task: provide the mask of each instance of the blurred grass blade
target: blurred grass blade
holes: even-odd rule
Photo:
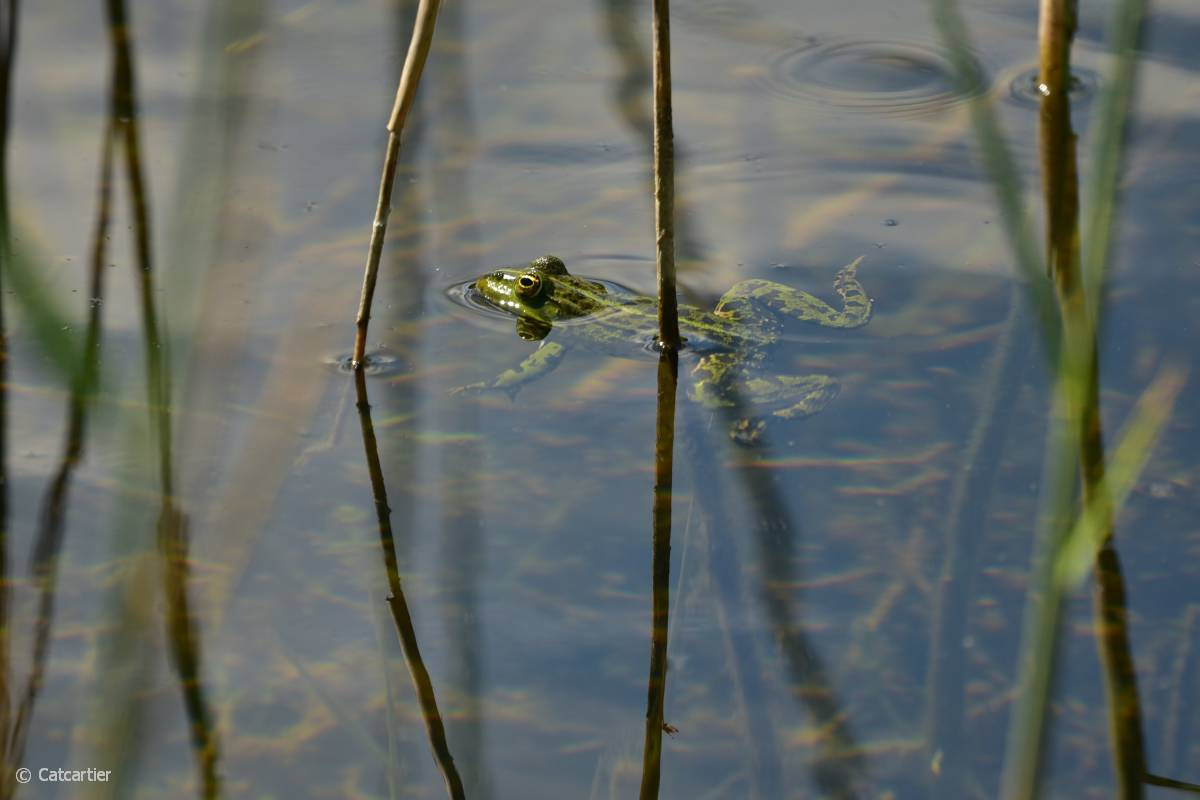
[[[12,240],[11,258],[4,260],[5,276],[4,284],[11,289],[27,323],[32,329],[34,343],[41,349],[55,369],[70,383],[81,377],[81,349],[71,331],[70,317],[61,309],[39,276],[39,263],[44,264],[45,260],[29,257],[27,249],[22,245],[19,227]]]
[[[1096,499],[1087,505],[1071,530],[1056,560],[1054,572],[1056,583],[1066,591],[1077,587],[1094,563],[1095,558],[1107,535],[1106,519],[1112,519],[1119,511],[1140,474],[1186,380],[1186,371],[1179,367],[1164,367],[1139,400],[1130,421],[1110,459],[1105,475],[1106,488],[1096,494]],[[1101,503],[1112,507],[1106,512]]]
[[[1057,355],[1058,320],[1044,262],[1034,236],[1032,224],[1024,209],[1023,190],[1017,165],[1005,142],[1004,136],[987,94],[978,94],[977,87],[988,85],[979,65],[972,55],[968,34],[955,0],[930,0],[934,20],[950,58],[959,94],[969,97],[968,106],[980,154],[995,194],[1005,232],[1015,255],[1017,264],[1026,282],[1026,291],[1031,295],[1046,346],[1046,353],[1051,357]]]
[[[1086,205],[1087,213],[1084,226],[1083,265],[1087,308],[1091,319],[1096,320],[1102,292],[1104,272],[1107,266],[1114,232],[1118,184],[1124,153],[1124,141],[1136,82],[1138,45],[1141,38],[1142,22],[1145,10],[1145,0],[1124,0],[1114,13],[1112,51],[1116,59],[1109,80],[1103,82],[1093,123],[1096,127],[1095,154]]]

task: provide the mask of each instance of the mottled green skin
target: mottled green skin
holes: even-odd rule
[[[834,285],[842,305],[837,308],[810,294],[770,281],[755,279],[740,282],[723,295],[713,312],[690,306],[679,306],[680,335],[686,340],[684,352],[696,355],[689,396],[707,407],[765,407],[765,413],[778,418],[804,417],[822,409],[837,393],[837,381],[825,375],[794,376],[769,374],[761,368],[768,347],[776,341],[785,318],[806,321],[833,328],[856,328],[868,323],[872,304],[855,276],[861,258],[839,271]],[[551,371],[570,347],[578,346],[616,356],[629,356],[647,352],[657,333],[657,307],[655,299],[609,288],[570,274],[561,260],[553,256],[542,256],[523,268],[501,268],[476,279],[473,287],[492,304],[516,316],[517,333],[527,340],[544,340],[553,332],[553,341],[546,341],[516,368],[505,371],[494,380],[461,387],[455,392],[501,389],[513,394],[522,386]],[[762,420],[743,419],[734,424],[733,437],[752,444],[765,430]]]

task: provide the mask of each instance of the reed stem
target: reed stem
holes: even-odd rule
[[[678,351],[680,344],[676,290],[676,274],[674,252],[674,150],[671,90],[669,20],[669,0],[653,0],[653,22],[654,156],[653,160],[656,239],[656,260],[658,295],[659,341],[664,350]]]
[[[379,264],[384,241],[403,127],[414,102],[419,82],[431,45],[441,0],[420,0],[416,14],[416,20],[387,128],[388,136],[383,169],[356,321],[356,334],[352,363],[356,369],[360,369],[364,360],[371,307],[378,276]]]

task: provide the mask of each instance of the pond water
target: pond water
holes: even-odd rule
[[[0,671],[6,762],[3,796],[443,797],[458,774],[466,797],[634,797],[641,783],[650,643],[655,361],[572,349],[555,371],[516,394],[451,395],[452,388],[493,378],[534,351],[508,320],[461,303],[462,286],[492,268],[557,253],[574,273],[648,293],[655,287],[650,174],[649,3],[445,3],[404,143],[371,328],[370,435],[364,437],[354,377],[338,365],[349,352],[390,107],[416,4],[393,2],[143,2],[125,2],[132,83],[123,82],[102,3],[22,3],[11,62],[5,185],[14,241],[59,317],[37,314],[6,272]],[[674,479],[662,798],[998,796],[1042,493],[1052,383],[967,115],[972,98],[990,98],[1016,157],[1030,215],[1040,221],[1035,3],[963,3],[982,82],[962,88],[925,2],[693,0],[672,5],[678,256],[683,300],[709,309],[736,281],[762,277],[833,300],[836,270],[856,258],[875,316],[853,332],[787,324],[766,357],[771,373],[835,375],[841,394],[819,415],[771,426],[759,448],[737,448],[726,433],[731,419],[679,398]],[[1164,0],[1146,17],[1100,349],[1101,420],[1112,442],[1162,365],[1194,365],[1200,316],[1198,93],[1200,10],[1191,0]],[[1147,772],[1200,784],[1200,447],[1195,379],[1186,383],[1115,524]],[[1065,605],[1044,762],[1045,796],[1110,797],[1118,790],[1091,580]],[[1095,100],[1109,73],[1110,1],[1082,6],[1072,100],[1083,184],[1091,178]],[[47,342],[99,354],[96,391],[66,377]],[[108,782],[49,782],[38,769],[110,769]],[[381,538],[372,481],[386,490],[391,536]],[[31,786],[11,782],[17,766],[33,770]]]

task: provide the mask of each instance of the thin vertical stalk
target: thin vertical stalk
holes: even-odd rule
[[[1040,7],[1039,41],[1040,147],[1047,236],[1047,264],[1058,285],[1060,302],[1078,290],[1079,229],[1078,224],[1078,182],[1076,162],[1076,136],[1070,125],[1070,49],[1076,27],[1075,0],[1042,0]]]
[[[1118,557],[1112,545],[1114,501],[1106,471],[1100,412],[1097,334],[1121,151],[1132,86],[1134,54],[1143,0],[1127,0],[1118,7],[1116,30],[1118,58],[1114,80],[1105,93],[1097,154],[1097,191],[1090,199],[1086,274],[1081,274],[1078,190],[1074,135],[1069,126],[1070,46],[1076,24],[1073,0],[1043,0],[1040,36],[1041,142],[1047,222],[1047,249],[1062,322],[1061,352],[1056,379],[1056,450],[1050,451],[1051,500],[1042,566],[1027,615],[1021,679],[1023,689],[1010,726],[1003,793],[1007,797],[1026,797],[1038,792],[1040,754],[1057,651],[1061,609],[1070,584],[1056,577],[1065,569],[1074,536],[1069,533],[1068,513],[1075,500],[1069,478],[1069,454],[1074,453],[1082,486],[1083,516],[1098,533],[1096,554],[1098,646],[1105,670],[1118,796],[1132,800],[1144,796],[1145,759],[1136,678],[1127,632],[1125,594]]]
[[[419,82],[431,45],[441,0],[420,0],[416,14],[416,20],[387,128],[388,136],[384,162],[356,322],[356,335],[352,360],[355,368],[361,368],[364,359],[370,314],[386,230],[403,126],[414,102]]]
[[[360,369],[355,372],[357,404],[366,460],[370,478],[387,581],[391,595],[387,600],[396,628],[435,760],[442,775],[449,797],[458,800],[465,797],[464,787],[450,751],[443,721],[437,705],[433,684],[420,652],[414,624],[403,592],[390,517],[391,513],[371,415],[365,373]]]
[[[655,211],[659,338],[661,346],[666,350],[677,351],[681,345],[678,324],[674,251],[674,142],[671,91],[669,18],[669,0],[653,0],[653,32],[654,54],[653,59],[654,113],[654,203]]]
[[[647,696],[642,777],[639,798],[643,800],[651,800],[658,797],[660,783],[662,740],[664,717],[668,641],[671,523],[676,396],[678,372],[678,353],[667,348],[659,358],[655,450],[655,479],[652,508],[652,585],[651,652]]]
[[[1047,268],[1055,290],[1061,328],[1061,347],[1055,384],[1055,412],[1051,418],[1053,448],[1048,451],[1048,506],[1038,578],[1029,603],[1019,680],[1024,689],[1015,709],[1009,731],[1003,791],[1005,797],[1029,796],[1037,792],[1050,691],[1058,656],[1063,594],[1049,579],[1070,523],[1068,510],[1076,503],[1076,470],[1083,473],[1085,498],[1091,494],[1103,473],[1103,457],[1096,400],[1094,328],[1085,308],[1079,274],[1078,181],[1075,160],[1075,137],[1070,125],[1070,49],[1075,30],[1074,0],[1041,0],[1039,34],[1040,147],[1046,226]],[[1079,460],[1072,466],[1072,452]],[[1093,422],[1095,435],[1088,435]]]
[[[15,767],[23,761],[29,727],[42,686],[50,647],[50,635],[55,613],[59,557],[64,537],[67,499],[75,469],[83,457],[94,375],[98,369],[101,341],[101,311],[104,292],[104,268],[112,202],[112,156],[114,148],[114,125],[110,119],[103,136],[96,225],[93,241],[88,292],[90,301],[84,348],[79,371],[73,379],[69,401],[63,453],[42,505],[32,567],[39,593],[38,615],[35,621],[30,669],[17,711],[4,743],[7,762]],[[8,774],[0,777],[1,797],[13,796]]]
[[[1144,779],[1147,770],[1141,708],[1136,669],[1129,636],[1127,599],[1119,556],[1113,544],[1111,530],[1096,559],[1095,571],[1097,591],[1094,599],[1098,649],[1104,671],[1110,731],[1110,744],[1117,787],[1116,796],[1125,800],[1133,800],[1144,796]]]
[[[161,505],[156,532],[162,567],[162,583],[167,639],[189,722],[201,796],[212,799],[220,795],[218,773],[219,748],[215,722],[204,688],[200,639],[189,600],[188,534],[186,517],[176,504],[173,472],[170,371],[156,305],[148,190],[142,166],[131,29],[124,0],[107,0],[108,25],[114,60],[111,106],[112,124],[123,147],[134,234],[134,270],[142,314],[147,403],[151,431],[157,447]]]

